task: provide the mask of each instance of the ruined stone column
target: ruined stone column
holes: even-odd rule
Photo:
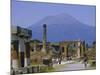
[[[84,53],[83,49],[83,45],[81,41],[81,48],[80,46],[81,52],[81,57],[83,57]]]
[[[12,67],[14,70],[18,69],[19,66],[18,61],[18,41],[16,40],[17,41],[13,41],[13,43],[11,47],[11,63]]]
[[[64,46],[64,55],[66,59],[67,57],[67,46]]]
[[[81,42],[79,40],[77,43],[77,58],[80,58],[81,55],[80,52],[81,54],[80,50]]]
[[[87,42],[83,41],[83,54],[87,53],[86,52],[86,43]]]
[[[25,64],[24,65],[25,67],[30,65],[30,47],[29,42],[26,42],[25,45]]]
[[[66,46],[64,46],[64,55],[66,58]]]
[[[35,53],[37,50],[37,45],[35,40],[33,45],[35,45],[33,47]]]
[[[46,24],[44,24],[43,27],[43,47],[42,51],[45,52],[46,52],[46,42],[47,38],[46,35],[47,37],[46,32]]]
[[[25,43],[23,38],[20,38],[19,41],[19,59],[20,67],[24,67],[24,55],[25,47]]]

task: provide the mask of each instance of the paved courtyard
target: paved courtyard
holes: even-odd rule
[[[85,67],[83,63],[79,62],[73,62],[75,63],[70,62],[72,63],[66,63],[60,66],[59,64],[59,67],[54,66],[56,67],[54,67],[56,71],[68,71],[81,70],[87,70],[94,69],[96,68],[90,67],[89,63],[85,69]]]

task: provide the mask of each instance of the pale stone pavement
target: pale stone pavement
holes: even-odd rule
[[[57,66],[54,67],[56,71],[68,71],[81,70],[86,70],[94,69],[96,68],[90,67],[89,63],[85,69],[85,67],[83,63],[79,62],[73,62],[75,63],[70,62],[72,63],[67,63],[63,64],[63,66],[58,65],[60,66],[58,67],[59,66],[55,67]]]

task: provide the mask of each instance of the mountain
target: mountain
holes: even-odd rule
[[[96,38],[96,27],[91,26],[87,25],[84,24],[80,22],[73,17],[67,14],[58,14],[60,15],[49,16],[45,18],[44,18],[36,23],[28,27],[28,28],[32,30],[32,35],[33,39],[37,39],[42,40],[43,24],[47,24],[47,40],[50,41],[54,42],[66,40],[78,40],[78,39],[87,41],[88,42],[94,41]]]

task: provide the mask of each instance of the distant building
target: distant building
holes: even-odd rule
[[[75,41],[64,41],[60,42],[60,46],[61,56],[64,58],[69,59],[69,57],[80,58],[82,57],[84,53],[84,49],[82,41],[78,40],[73,40]]]

